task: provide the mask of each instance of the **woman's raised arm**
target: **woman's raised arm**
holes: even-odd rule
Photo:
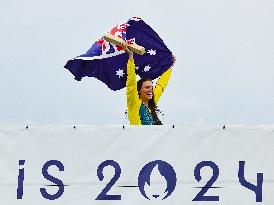
[[[171,68],[170,68],[161,75],[157,82],[153,92],[154,92],[154,96],[155,104],[157,105],[162,94],[166,87],[168,83],[172,72],[172,68],[175,63],[176,59],[177,58],[173,55],[172,54],[173,60],[173,64]]]
[[[135,65],[133,57],[133,52],[128,49],[126,44],[122,46],[124,47],[124,49],[129,55],[129,57],[127,65],[127,74],[126,87],[127,103],[128,115],[130,122],[130,124],[135,124],[133,125],[141,124],[139,114],[139,109],[141,102],[139,99],[139,97],[137,89],[137,83],[135,69]]]

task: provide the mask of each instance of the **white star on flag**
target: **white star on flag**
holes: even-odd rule
[[[120,70],[116,71],[116,75],[120,77],[118,78],[123,77],[124,73],[125,74],[122,69],[118,69]]]
[[[144,67],[144,72],[145,72],[149,71],[151,67],[149,66],[151,65],[148,65]]]
[[[139,67],[135,67],[137,71],[139,68]]]
[[[147,53],[149,53],[151,55],[156,55],[156,50],[150,49],[150,51],[149,49]]]

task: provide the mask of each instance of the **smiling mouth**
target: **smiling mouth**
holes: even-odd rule
[[[152,97],[153,93],[152,95],[152,91],[150,91],[146,93],[148,95],[146,96]]]

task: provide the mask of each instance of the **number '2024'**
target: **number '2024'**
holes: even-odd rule
[[[138,179],[138,186],[139,190],[143,197],[150,200],[151,199],[161,197],[158,195],[152,195],[152,197],[148,197],[144,189],[144,185],[149,182],[152,169],[156,166],[158,166],[158,169],[161,174],[166,180],[167,186],[166,195],[161,200],[165,200],[175,191],[177,179],[175,170],[173,168],[170,164],[164,161],[160,160],[156,160],[146,164],[142,169],[139,174]],[[219,167],[214,162],[210,161],[203,161],[198,163],[194,169],[194,176],[197,182],[201,181],[201,170],[206,167],[209,167],[212,171],[212,175],[210,179],[201,189],[193,199],[192,201],[220,201],[220,197],[217,195],[206,195],[207,191],[211,188],[213,188],[213,184],[217,181],[219,174]],[[97,175],[99,180],[102,181],[104,180],[103,170],[109,166],[114,168],[115,172],[114,176],[112,178],[94,200],[121,200],[123,196],[119,195],[113,195],[107,194],[119,179],[121,175],[121,169],[120,165],[116,162],[112,160],[106,160],[99,165],[97,169]],[[65,171],[64,166],[61,161],[55,160],[49,160],[43,165],[42,170],[43,177],[54,184],[53,186],[58,187],[58,191],[54,194],[49,194],[45,188],[40,188],[40,192],[42,196],[46,199],[51,200],[56,200],[60,198],[63,194],[65,190],[65,186],[63,182],[59,179],[53,176],[48,173],[48,168],[52,166],[56,166],[60,171]],[[255,198],[256,202],[262,202],[262,193],[263,177],[263,173],[258,173],[256,178],[257,184],[253,184],[249,182],[245,179],[245,161],[239,161],[238,176],[239,183],[244,187],[254,192],[255,196],[250,196]],[[17,199],[22,201],[24,193],[24,180],[25,172],[24,168],[25,160],[19,160],[19,169],[17,189]]]

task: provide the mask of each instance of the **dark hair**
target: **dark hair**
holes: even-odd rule
[[[152,99],[148,101],[148,106],[151,111],[151,114],[153,118],[154,124],[155,125],[162,125],[162,123],[159,119],[157,113],[157,112],[161,112],[156,105],[154,98],[154,94],[152,98]],[[139,97],[140,97],[140,93],[139,93],[141,89],[143,82],[147,81],[151,81],[152,83],[152,80],[148,78],[141,78],[137,83],[137,89]]]

